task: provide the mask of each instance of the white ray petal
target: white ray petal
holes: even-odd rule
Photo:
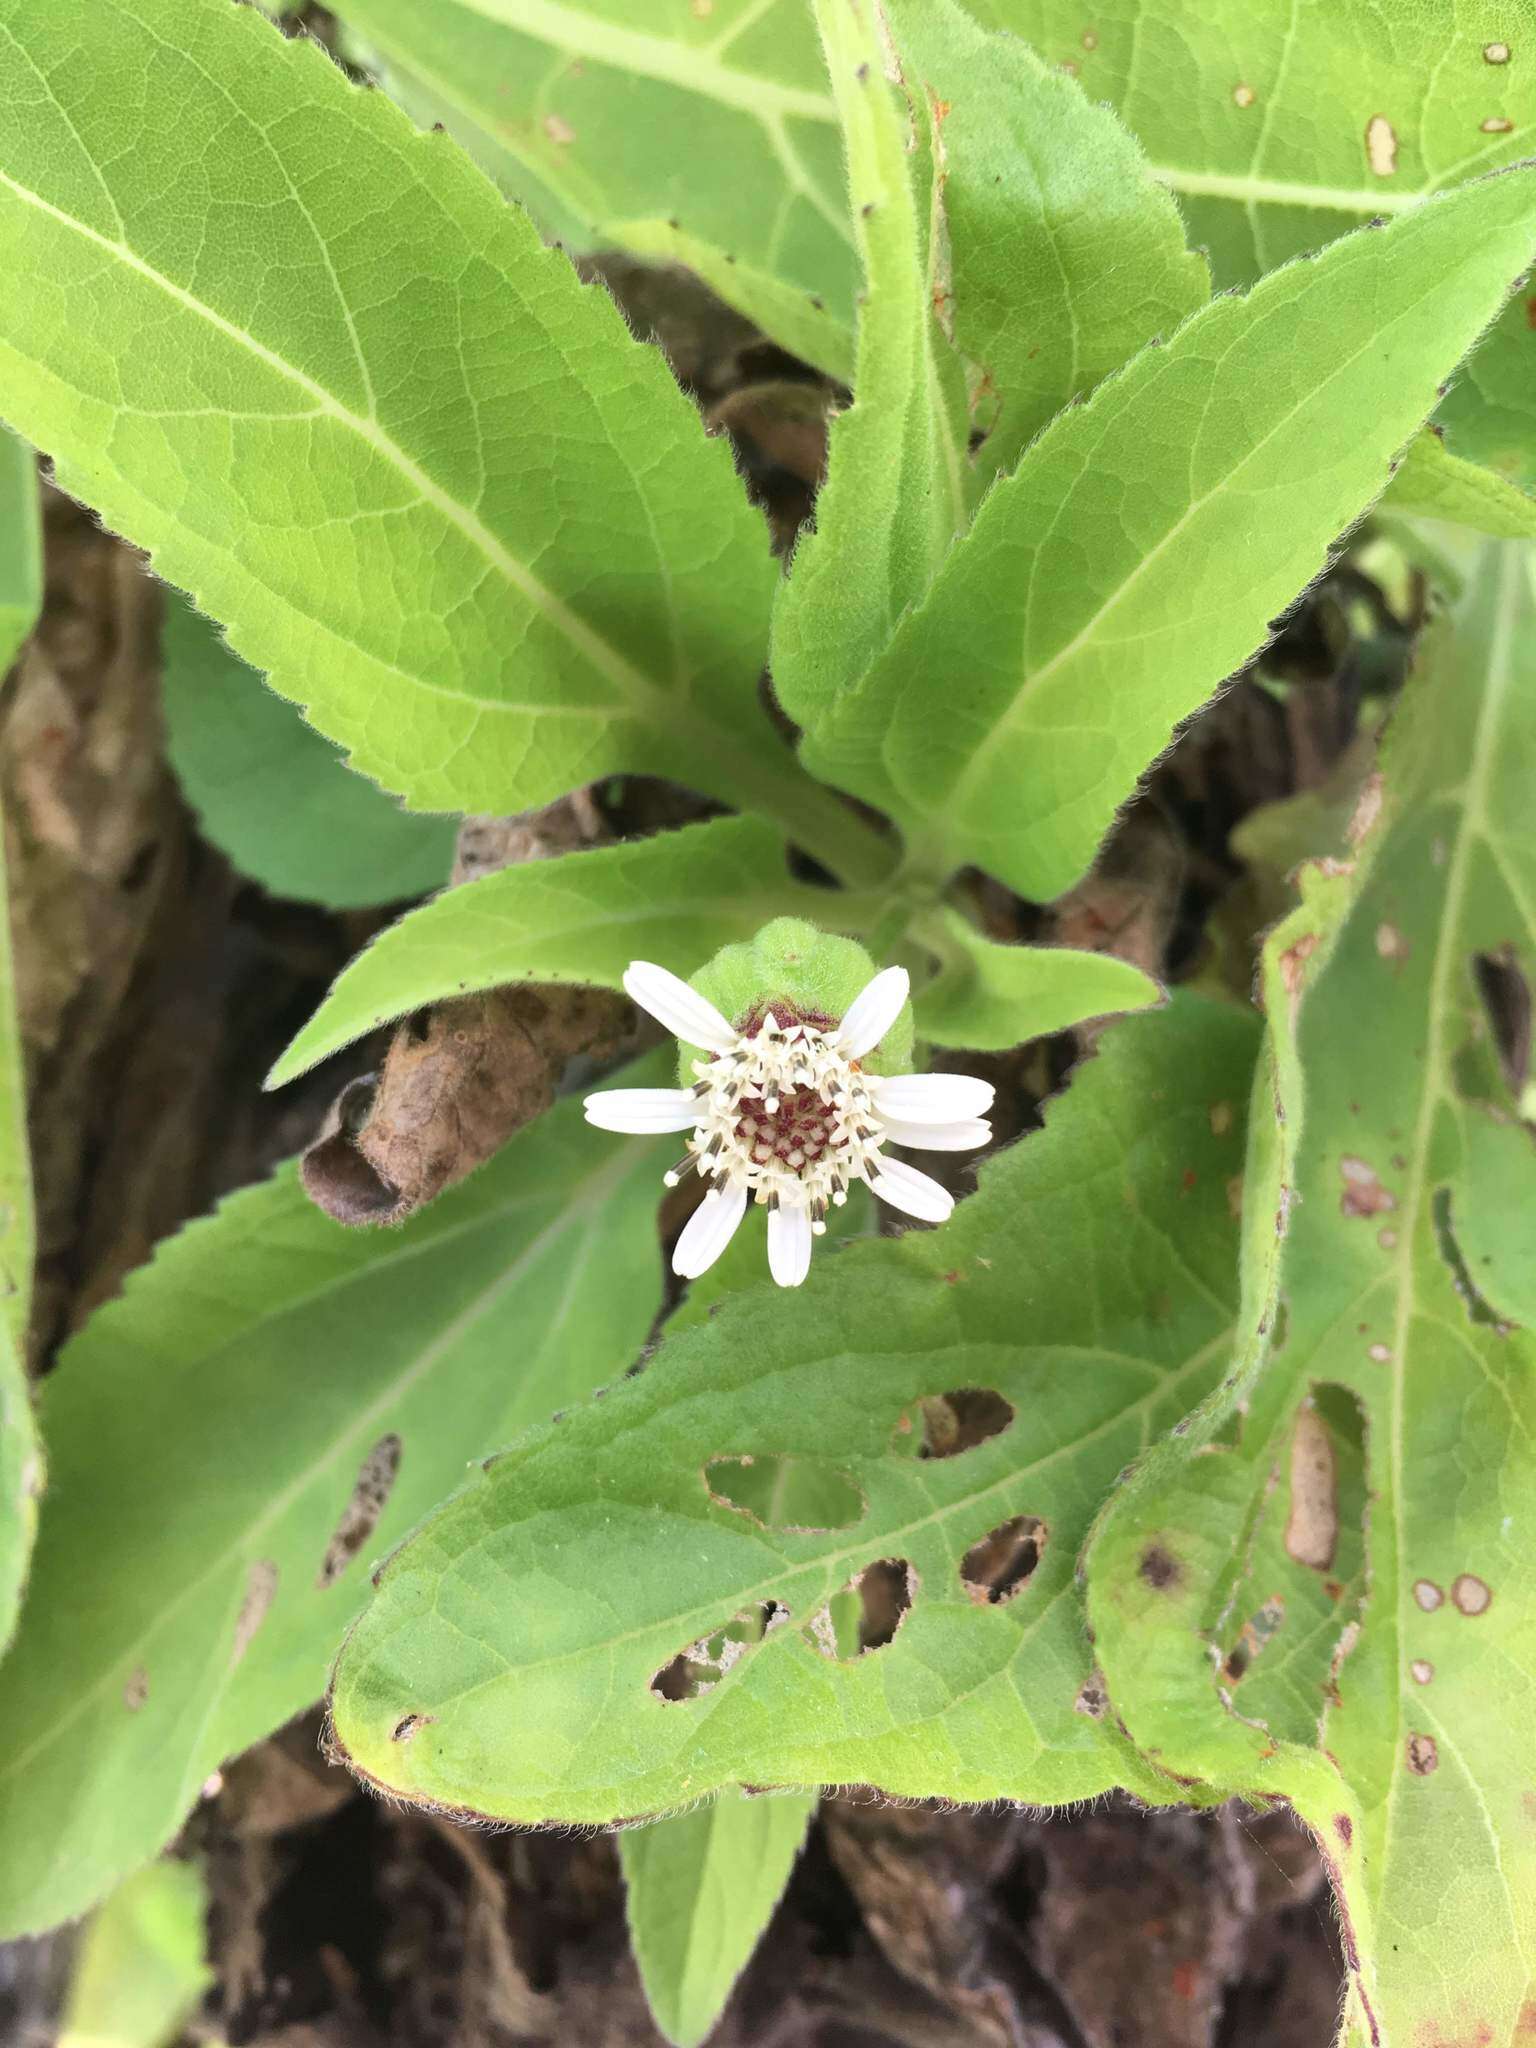
[[[768,1258],[773,1279],[782,1287],[796,1287],[807,1277],[812,1253],[813,1235],[809,1211],[802,1207],[780,1207],[769,1214],[767,1226]]]
[[[872,1093],[882,1116],[931,1123],[985,1116],[995,1098],[993,1084],[969,1075],[941,1073],[870,1077]]]
[[[838,1045],[849,1058],[859,1058],[876,1046],[898,1018],[909,994],[910,980],[904,968],[892,967],[876,975],[853,1001],[843,1019],[837,1035]]]
[[[623,975],[623,986],[630,998],[685,1043],[698,1045],[717,1053],[729,1050],[738,1036],[714,1006],[681,979],[653,962],[633,961]]]
[[[673,1254],[673,1271],[684,1279],[696,1279],[711,1267],[725,1250],[744,1216],[747,1205],[747,1190],[743,1185],[720,1192],[711,1191],[691,1216],[679,1238]]]
[[[949,1192],[927,1175],[899,1160],[882,1158],[880,1170],[870,1181],[871,1190],[878,1198],[920,1220],[935,1223],[943,1222],[952,1212],[954,1202]]]
[[[883,1141],[905,1147],[939,1151],[962,1151],[976,1149],[990,1142],[992,1133],[989,1123],[981,1119],[931,1123],[918,1123],[887,1117],[883,1122]]]
[[[587,1097],[584,1103],[586,1120],[600,1129],[621,1133],[654,1134],[690,1129],[699,1122],[701,1103],[691,1090],[655,1089],[646,1088],[606,1090]]]

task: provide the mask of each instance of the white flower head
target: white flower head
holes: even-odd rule
[[[623,978],[629,996],[682,1040],[693,1085],[670,1089],[617,1089],[587,1097],[586,1119],[603,1129],[631,1133],[689,1132],[686,1155],[664,1178],[668,1186],[697,1171],[708,1191],[677,1240],[672,1267],[683,1278],[696,1279],[723,1254],[753,1199],[766,1207],[769,1268],[780,1286],[798,1286],[807,1275],[814,1236],[825,1233],[828,1210],[845,1202],[852,1182],[863,1179],[878,1198],[916,1218],[937,1224],[950,1214],[954,1200],[941,1185],[885,1149],[969,1150],[988,1143],[992,1085],[965,1075],[876,1073],[868,1063],[905,1011],[910,980],[895,967],[876,974],[837,1018],[786,996],[756,1000],[734,1024],[704,995],[660,966],[636,961]]]

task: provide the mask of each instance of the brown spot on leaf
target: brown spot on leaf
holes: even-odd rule
[[[1144,1550],[1139,1565],[1140,1577],[1155,1590],[1162,1591],[1178,1586],[1182,1578],[1182,1568],[1177,1559],[1160,1544],[1153,1543]]]
[[[1506,947],[1498,951],[1473,955],[1473,977],[1498,1055],[1501,1070],[1512,1095],[1519,1099],[1530,1075],[1532,1043],[1533,1009],[1531,989],[1512,948]]]
[[[1398,1206],[1395,1194],[1385,1187],[1375,1169],[1363,1159],[1352,1155],[1343,1155],[1340,1160],[1340,1171],[1344,1184],[1340,1204],[1341,1214],[1350,1217],[1367,1217],[1395,1210]]]
[[[1102,1674],[1095,1668],[1085,1679],[1074,1701],[1074,1711],[1096,1720],[1102,1719],[1108,1711],[1109,1698]]]
[[[815,1610],[801,1632],[807,1641],[826,1658],[844,1663],[886,1647],[894,1639],[914,1600],[918,1585],[918,1573],[906,1559],[880,1559],[855,1574],[832,1600]]]
[[[1289,1458],[1290,1505],[1284,1540],[1286,1552],[1294,1561],[1318,1570],[1331,1568],[1336,1549],[1339,1525],[1336,1457],[1329,1429],[1311,1402],[1299,1406],[1293,1425]]]
[[[269,1559],[255,1559],[248,1568],[245,1590],[236,1620],[231,1657],[231,1667],[240,1663],[265,1618],[277,1591],[279,1572],[277,1564]]]
[[[1231,1129],[1234,1121],[1233,1105],[1225,1100],[1211,1104],[1209,1111],[1209,1121],[1212,1134],[1217,1137],[1225,1136]]]
[[[373,1531],[386,1504],[399,1469],[402,1448],[400,1436],[390,1433],[381,1438],[365,1456],[324,1554],[315,1582],[322,1590],[336,1582]]]
[[[1290,1020],[1294,1027],[1305,979],[1305,964],[1320,943],[1317,933],[1306,933],[1280,954],[1279,967],[1282,983],[1287,995]]]
[[[1253,87],[1245,82],[1240,82],[1233,88],[1232,97],[1234,102],[1239,108],[1246,109],[1255,104],[1256,94]]]
[[[1397,135],[1391,123],[1383,114],[1376,114],[1368,121],[1365,132],[1365,146],[1370,169],[1377,177],[1389,177],[1395,173],[1397,162]]]
[[[1333,1824],[1334,1828],[1342,1843],[1347,1847],[1352,1843],[1353,1835],[1353,1824],[1349,1816],[1342,1814],[1334,1815]]]
[[[697,1699],[712,1691],[750,1650],[790,1619],[790,1609],[772,1598],[740,1611],[715,1630],[689,1644],[652,1676],[649,1689],[665,1702],[676,1702]]]
[[[921,1458],[941,1459],[956,1456],[1000,1435],[1015,1421],[1015,1408],[1002,1396],[992,1389],[967,1387],[924,1399],[921,1409],[923,1434],[918,1454]]]
[[[1369,835],[1380,817],[1384,800],[1384,780],[1377,770],[1367,777],[1361,787],[1355,808],[1346,831],[1346,837],[1351,845],[1358,848]]]
[[[968,1597],[976,1604],[1000,1604],[1014,1598],[1030,1580],[1043,1552],[1047,1533],[1046,1524],[1035,1516],[1023,1515],[1013,1517],[991,1531],[968,1549],[960,1565],[960,1578]]]
[[[147,1670],[142,1665],[134,1668],[125,1683],[123,1694],[125,1706],[132,1712],[140,1711],[147,1701],[149,1693],[149,1680]]]
[[[1433,1737],[1423,1733],[1412,1733],[1406,1738],[1405,1751],[1408,1769],[1416,1775],[1427,1776],[1437,1768],[1439,1759],[1437,1743]]]
[[[424,1726],[429,1725],[435,1720],[435,1716],[418,1713],[408,1713],[397,1722],[391,1731],[390,1738],[391,1742],[402,1743],[410,1741]]]
[[[551,142],[563,147],[572,144],[576,138],[575,130],[558,114],[551,112],[545,116],[543,124],[546,134]]]
[[[1434,1666],[1430,1661],[1423,1659],[1413,1659],[1410,1664],[1410,1672],[1416,1683],[1423,1685],[1430,1683],[1434,1675]]]
[[[1411,956],[1412,943],[1398,927],[1384,919],[1376,929],[1376,946],[1378,954],[1382,959],[1394,963],[1404,963]]]
[[[1509,62],[1511,51],[1508,42],[1496,41],[1484,45],[1482,53],[1486,63],[1497,66]]]
[[[1502,116],[1490,116],[1480,123],[1481,132],[1487,134],[1507,134],[1513,132],[1514,124],[1510,118]]]
[[[1462,1614],[1469,1617],[1476,1617],[1486,1612],[1491,1603],[1492,1593],[1487,1584],[1477,1576],[1463,1573],[1456,1578],[1451,1589],[1451,1596],[1455,1605]]]
[[[1420,1578],[1414,1582],[1413,1593],[1418,1606],[1425,1612],[1433,1612],[1443,1603],[1444,1595],[1443,1591],[1435,1582]]]

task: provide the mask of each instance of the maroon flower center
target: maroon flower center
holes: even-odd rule
[[[735,1025],[739,1034],[749,1038],[757,1036],[771,1012],[780,1027],[801,1025],[830,1037],[834,1037],[842,1021],[816,1010],[805,1009],[783,998],[759,1000]]]
[[[815,1089],[801,1089],[780,1097],[776,1112],[770,1114],[762,1097],[743,1097],[735,1136],[761,1166],[775,1158],[794,1171],[819,1160],[827,1150],[832,1134],[832,1110]]]

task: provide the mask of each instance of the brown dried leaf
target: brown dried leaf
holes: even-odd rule
[[[581,1054],[600,1061],[614,1056],[631,1030],[633,1012],[625,999],[613,992],[586,987],[525,985],[454,1000],[398,1026],[377,1080],[348,1083],[301,1162],[302,1181],[312,1200],[337,1220],[348,1225],[397,1223],[481,1165],[515,1133],[550,1106],[568,1061]]]

